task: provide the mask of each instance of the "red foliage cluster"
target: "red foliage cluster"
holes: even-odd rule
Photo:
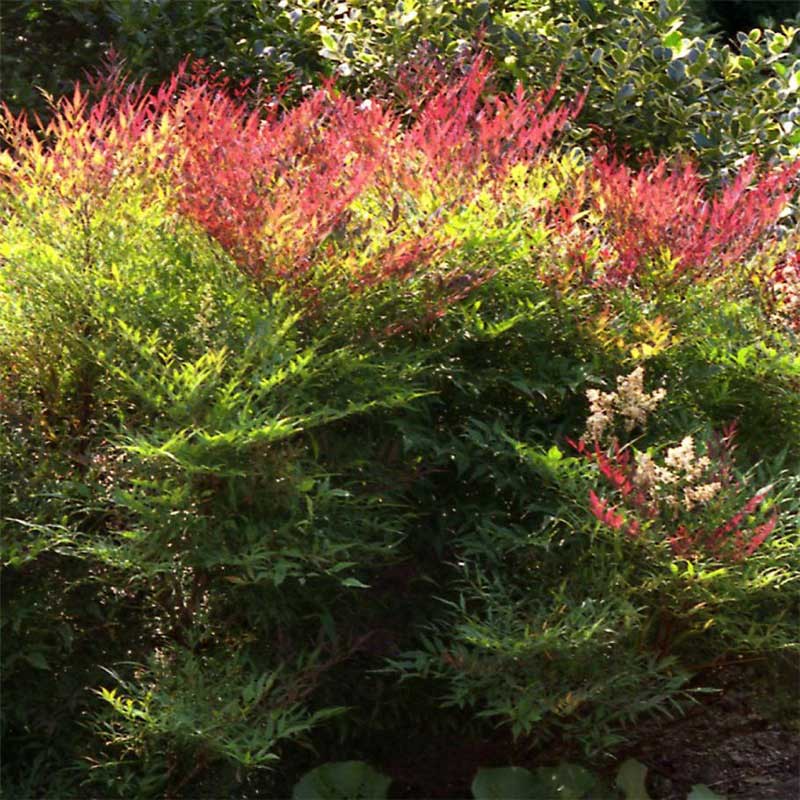
[[[556,133],[579,112],[586,95],[581,95],[570,105],[548,112],[547,108],[555,95],[556,86],[538,95],[531,96],[519,85],[514,93],[486,95],[491,74],[491,64],[483,55],[477,57],[468,73],[460,79],[443,85],[427,101],[403,139],[403,150],[412,163],[419,163],[421,174],[440,179],[456,174],[460,178],[472,178],[477,174],[488,181],[501,178],[509,167],[519,162],[530,162],[546,148]]]
[[[770,278],[769,286],[772,295],[769,299],[771,304],[782,318],[796,331],[800,331],[800,249],[792,249],[776,267]]]
[[[254,279],[303,282],[317,264],[335,252],[351,292],[429,272],[455,243],[442,232],[441,219],[484,193],[500,198],[509,168],[541,159],[557,133],[579,112],[584,96],[567,105],[550,109],[555,90],[531,95],[520,87],[508,95],[492,91],[489,59],[482,53],[455,75],[428,58],[402,72],[399,88],[407,93],[408,116],[377,97],[358,102],[327,84],[287,111],[276,98],[251,108],[243,90],[201,68],[190,72],[184,67],[153,93],[131,83],[113,66],[85,92],[60,100],[47,127],[3,113],[0,134],[14,157],[0,163],[0,177],[33,188],[46,184],[66,198],[89,192],[100,196],[127,174],[164,175],[177,207],[216,238]],[[583,281],[612,286],[635,284],[646,267],[667,251],[675,269],[662,280],[717,275],[756,248],[785,205],[800,167],[799,163],[759,175],[756,161],[752,159],[726,188],[711,196],[693,164],[672,170],[663,160],[637,172],[614,160],[600,156],[554,208],[546,208],[562,256],[559,268]],[[474,268],[462,275],[439,269],[441,283],[457,287],[457,298],[486,278],[490,270],[478,274]],[[785,300],[799,297],[789,280],[798,271],[789,262],[775,280]],[[364,231],[353,219],[361,199],[370,230]]]
[[[84,92],[76,85],[73,95],[63,97],[56,102],[51,120],[45,126],[38,118],[32,123],[25,114],[15,117],[4,104],[0,116],[0,136],[14,157],[13,167],[2,175],[5,179],[14,181],[18,187],[29,187],[38,190],[56,189],[62,196],[74,198],[86,192],[97,198],[104,196],[113,183],[118,183],[134,171],[140,174],[160,172],[173,166],[180,157],[181,149],[170,115],[173,99],[185,77],[184,66],[156,91],[146,93],[141,84],[130,84],[117,67],[110,65],[104,77],[90,82],[89,91]]]
[[[701,549],[717,557],[726,557],[730,560],[737,561],[754,553],[772,532],[777,522],[775,514],[746,534],[741,527],[747,515],[753,513],[757,510],[764,498],[764,494],[758,493],[750,498],[742,509],[712,531],[698,530],[688,530],[685,525],[679,525],[669,541],[674,553],[679,556],[690,557]]]
[[[310,253],[345,219],[348,207],[371,180],[386,156],[387,147],[396,134],[396,121],[378,105],[357,104],[354,100],[335,93],[331,87],[322,88],[284,115],[272,114],[266,117],[224,93],[204,85],[189,88],[182,98],[176,113],[187,155],[182,169],[180,192],[182,210],[208,230],[252,276],[262,278],[264,269],[282,277],[305,270]]]
[[[759,162],[752,157],[730,183],[716,193],[710,194],[706,183],[692,162],[673,169],[664,158],[637,172],[614,158],[598,155],[584,178],[584,184],[577,188],[561,210],[560,224],[573,220],[583,205],[591,211],[592,232],[604,241],[602,270],[595,270],[592,275],[594,281],[602,285],[623,286],[638,282],[643,270],[658,259],[668,257],[672,263],[672,272],[661,277],[660,285],[685,275],[695,279],[719,275],[755,250],[770,227],[774,225],[791,197],[800,169],[800,161],[759,173]]]
[[[533,163],[580,108],[582,96],[570,105],[548,110],[554,91],[529,96],[521,87],[510,96],[491,92],[489,59],[481,53],[456,75],[425,63],[408,83],[410,116],[377,97],[359,101],[340,93],[330,82],[286,110],[279,95],[252,108],[243,88],[201,67],[182,67],[155,92],[130,82],[113,59],[88,88],[58,102],[48,126],[12,115],[7,108],[0,117],[0,135],[9,152],[0,155],[0,176],[22,194],[47,195],[82,215],[117,188],[121,197],[152,186],[182,214],[200,225],[232,255],[242,270],[260,282],[290,283],[308,299],[320,294],[314,279],[335,264],[337,283],[355,293],[381,284],[425,277],[423,288],[431,319],[493,275],[493,266],[453,266],[445,256],[459,241],[441,224],[485,191],[499,196],[509,168],[518,163]]]
[[[490,73],[488,59],[479,55],[466,75],[442,84],[419,106],[415,121],[403,131],[399,114],[375,98],[358,103],[327,85],[284,114],[264,115],[214,87],[192,86],[180,99],[178,121],[187,154],[182,177],[181,202],[184,212],[204,225],[253,276],[276,275],[283,278],[302,276],[310,267],[313,255],[329,236],[347,225],[352,201],[371,188],[395,229],[404,204],[397,200],[428,190],[441,198],[443,207],[466,201],[479,185],[477,177],[487,182],[498,181],[513,163],[533,160],[580,107],[578,103],[549,112],[545,111],[553,93],[531,98],[521,88],[512,96],[484,97]],[[423,262],[432,250],[427,233],[415,219],[416,234],[411,241],[395,241],[374,259],[381,266],[365,265],[362,285],[413,273],[412,263],[417,256]]]
[[[657,523],[673,531],[666,537],[674,554],[686,558],[694,558],[700,553],[723,560],[738,561],[753,554],[767,538],[777,524],[777,515],[772,515],[749,532],[743,529],[749,517],[757,512],[764,500],[768,490],[762,490],[749,498],[739,510],[711,529],[689,526],[679,521],[680,513],[678,509],[666,509],[637,485],[635,464],[630,449],[615,444],[610,452],[604,452],[596,442],[592,448],[582,439],[577,442],[568,439],[570,445],[581,455],[597,464],[600,473],[621,499],[617,506],[591,489],[588,495],[590,513],[605,526],[634,538],[640,535],[645,527]],[[718,455],[713,473],[706,478],[719,480],[722,486],[739,494],[741,488],[731,474],[730,455],[733,445],[734,428],[730,427],[724,435],[709,443],[708,453]]]

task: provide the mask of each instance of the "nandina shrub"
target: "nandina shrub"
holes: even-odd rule
[[[73,98],[59,102],[49,123],[40,129],[6,111],[4,136],[18,157],[4,165],[18,192],[48,184],[75,201],[64,206],[78,208],[81,189],[93,192],[93,203],[132,172],[153,177],[164,172],[182,214],[199,223],[230,252],[245,272],[258,281],[290,281],[301,285],[332,252],[368,251],[370,257],[342,262],[356,274],[325,275],[355,289],[388,281],[402,281],[435,266],[443,251],[459,246],[459,238],[440,234],[447,220],[483,193],[497,194],[514,165],[533,165],[546,153],[553,138],[580,110],[582,99],[548,111],[555,89],[532,96],[520,87],[512,94],[492,93],[489,59],[479,54],[464,75],[443,83],[420,104],[409,128],[403,128],[401,113],[376,97],[358,102],[327,84],[290,109],[283,109],[279,95],[251,109],[241,88],[200,68],[182,68],[153,93],[127,81],[117,66],[92,82],[94,102],[78,87]],[[375,242],[359,217],[358,208],[367,206],[372,229],[377,215],[384,217],[383,236]],[[71,186],[76,179],[87,186]]]
[[[695,505],[687,529],[697,535],[682,538],[671,501],[654,516],[644,480],[636,487],[636,469],[656,459],[637,442],[585,460],[586,447],[573,457],[568,446],[549,446],[541,430],[555,429],[513,407],[516,394],[545,396],[552,391],[544,378],[551,369],[539,359],[529,378],[519,369],[504,399],[494,398],[490,417],[473,408],[447,456],[455,462],[449,480],[466,488],[424,487],[442,497],[445,508],[462,496],[463,514],[454,506],[439,523],[450,533],[459,596],[432,622],[419,645],[391,663],[407,679],[442,681],[440,696],[445,707],[468,707],[511,728],[515,735],[541,741],[561,732],[593,752],[612,746],[635,715],[681,702],[687,666],[694,669],[738,653],[795,648],[796,609],[784,594],[797,581],[797,475],[780,474],[780,464],[743,473],[732,463],[731,442],[724,438],[713,441],[713,463],[691,458],[687,444],[666,453],[667,460],[725,476],[710,491],[704,475],[677,477],[675,489]],[[632,440],[656,414],[659,395],[645,394],[635,379],[616,404],[609,400],[604,405],[632,424],[627,433]],[[463,366],[455,381],[467,390],[491,379]],[[762,489],[767,474],[776,483],[770,493]],[[500,334],[508,351],[520,345]],[[496,348],[492,362],[503,359],[502,348]],[[601,401],[608,396],[592,391],[589,396]],[[467,403],[453,414],[467,415]],[[514,363],[526,363],[517,351]]]
[[[170,180],[177,162],[161,158],[174,132],[148,100],[121,93],[94,110],[79,93],[61,104],[43,147],[23,121],[10,119],[13,149],[4,161],[0,339],[3,385],[0,391],[4,584],[20,598],[3,618],[3,688],[20,702],[3,710],[3,749],[20,755],[4,761],[4,784],[23,797],[50,790],[71,795],[76,779],[89,781],[88,791],[127,797],[198,791],[210,773],[218,777],[207,793],[218,797],[219,787],[239,782],[235,771],[263,768],[278,758],[277,751],[341,710],[340,703],[312,698],[324,676],[361,649],[365,631],[344,607],[364,587],[352,568],[394,560],[403,517],[390,497],[398,480],[373,468],[363,479],[363,451],[341,450],[340,439],[363,413],[376,423],[375,448],[382,448],[380,410],[414,402],[413,357],[377,361],[296,332],[298,316],[278,291],[268,300],[222,251],[179,214]],[[241,627],[261,631],[256,639],[235,632]],[[95,719],[93,735],[84,728],[87,712]],[[331,591],[310,592],[318,578]]]
[[[476,284],[483,277],[466,268],[437,270],[447,252],[464,243],[447,223],[482,195],[499,200],[513,167],[540,165],[554,135],[579,112],[582,101],[548,111],[554,90],[534,96],[519,88],[511,95],[492,93],[488,60],[480,54],[463,77],[441,82],[418,103],[410,128],[403,128],[399,114],[376,97],[357,102],[327,85],[291,109],[282,110],[279,96],[251,110],[240,89],[200,68],[189,75],[183,67],[159,90],[148,93],[112,68],[105,82],[93,83],[100,99],[90,104],[78,89],[42,132],[49,148],[23,118],[5,117],[5,137],[21,155],[13,169],[16,187],[58,182],[61,193],[77,192],[74,208],[85,214],[78,188],[70,185],[77,175],[99,187],[120,186],[128,173],[152,174],[168,170],[179,208],[221,242],[248,274],[262,281],[336,280],[354,290],[439,270],[443,280]],[[795,164],[762,172],[752,157],[728,186],[712,194],[694,164],[671,166],[664,160],[636,171],[612,159],[597,157],[585,172],[554,176],[565,194],[534,205],[533,225],[547,209],[563,255],[573,266],[561,280],[599,281],[603,285],[637,286],[653,294],[682,281],[742,278],[740,265],[759,252],[770,237],[791,196],[799,166]],[[771,281],[787,297],[783,269]],[[351,274],[336,276],[330,254]]]
[[[129,83],[119,67],[111,64],[83,90],[78,84],[73,93],[54,102],[49,120],[43,124],[37,116],[32,120],[24,112],[16,116],[4,105],[0,117],[0,132],[4,145],[2,156],[2,179],[13,188],[15,197],[31,203],[39,196],[55,194],[65,209],[102,201],[108,192],[135,177],[154,180],[178,161],[182,153],[174,134],[170,108],[184,78],[185,66],[177,70],[170,80],[154,91],[145,91],[142,85]]]
[[[796,332],[800,332],[800,248],[800,237],[795,236],[786,238],[782,256],[771,260],[771,268],[767,275],[763,276],[767,306],[774,314],[775,321],[779,324],[783,323]]]
[[[284,794],[313,760],[361,756],[380,764],[402,729],[421,742],[447,734],[492,738],[499,723],[530,745],[561,741],[599,754],[619,742],[631,717],[680,701],[688,667],[724,652],[768,652],[792,646],[792,611],[784,601],[796,578],[796,481],[792,432],[800,430],[799,365],[791,340],[750,290],[718,287],[717,255],[678,281],[635,275],[623,286],[581,273],[614,246],[619,215],[606,218],[586,155],[560,152],[551,139],[575,108],[547,111],[548,96],[493,94],[487,64],[480,59],[465,76],[437,85],[407,119],[375,99],[355,101],[327,86],[297,106],[250,109],[224,83],[206,74],[182,75],[152,96],[115,78],[96,102],[79,95],[63,102],[46,132],[6,115],[10,151],[3,159],[0,289],[0,391],[4,582],[3,695],[20,699],[4,709],[5,783],[18,795],[90,793],[128,797]],[[637,536],[618,523],[634,464],[570,454],[565,437],[578,438],[586,425],[586,393],[641,364],[670,390],[647,422],[655,460],[697,429],[719,430],[738,415],[742,443],[733,475],[752,476],[753,494],[736,492],[682,538],[668,508],[657,522],[644,513]],[[746,247],[759,251],[758,275],[773,275],[784,258],[766,221]],[[701,216],[699,202],[652,215],[652,237]],[[743,547],[730,554],[712,535],[742,511]],[[776,487],[750,511],[746,501],[768,484]],[[735,285],[742,267],[733,259],[724,271]],[[777,419],[782,432],[764,437],[764,421]]]
[[[183,213],[198,221],[234,255],[244,269],[256,279],[287,278],[309,271],[313,252],[344,220],[349,206],[372,180],[378,165],[387,157],[386,148],[396,135],[397,122],[377,104],[360,104],[329,87],[318,90],[300,104],[283,114],[262,115],[223,93],[199,85],[186,93],[178,110],[178,121],[187,155],[180,186]]]
[[[268,301],[223,253],[160,205],[129,196],[97,204],[91,240],[78,219],[59,218],[59,208],[41,209],[34,223],[21,216],[5,228],[0,322],[3,381],[0,394],[4,585],[18,597],[3,616],[3,691],[21,699],[3,710],[4,751],[20,755],[4,762],[4,782],[25,797],[41,791],[76,792],[46,773],[62,767],[103,796],[152,797],[166,792],[218,796],[219,787],[239,783],[236,771],[262,769],[278,759],[278,752],[342,710],[329,689],[316,694],[331,672],[360,652],[371,621],[349,611],[347,595],[360,596],[367,569],[395,560],[404,514],[392,496],[405,473],[401,465],[378,471],[385,438],[383,414],[416,398],[414,355],[387,359],[299,335],[296,315],[279,295]],[[376,426],[371,469],[364,473],[366,419]],[[42,243],[40,232],[54,226],[59,219],[62,237]],[[359,427],[359,450],[346,447],[349,428]],[[97,245],[90,263],[75,241]],[[86,713],[96,721],[87,737]]]

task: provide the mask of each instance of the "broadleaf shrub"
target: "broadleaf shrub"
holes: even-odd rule
[[[391,94],[404,83],[397,80],[408,64],[427,52],[444,69],[459,68],[479,46],[491,52],[502,88],[508,92],[519,79],[531,89],[547,89],[562,70],[561,97],[570,99],[589,86],[589,100],[572,131],[576,141],[584,141],[598,125],[620,145],[663,153],[689,152],[716,178],[718,169],[739,166],[748,155],[792,161],[800,155],[797,96],[800,77],[797,30],[787,20],[774,20],[772,29],[750,26],[726,40],[714,33],[702,4],[688,0],[556,0],[491,3],[468,0],[341,2],[337,0],[295,0],[283,3],[225,4],[209,0],[142,2],[60,0],[15,0],[5,12],[3,60],[8,99],[16,109],[36,107],[43,114],[48,109],[33,87],[40,86],[55,96],[69,90],[109,47],[115,50],[137,76],[158,84],[190,53],[236,80],[253,78],[271,87],[286,81],[294,98],[323,79],[335,77],[347,91],[370,96],[379,86]]]

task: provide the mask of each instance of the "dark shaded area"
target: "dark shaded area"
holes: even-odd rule
[[[800,0],[701,0],[696,7],[698,12],[710,22],[718,26],[728,38],[735,39],[736,33],[745,32],[761,27],[778,27],[782,24],[788,24],[800,14]]]
[[[136,2],[115,4],[104,0],[4,0],[0,5],[1,32],[0,71],[2,78],[2,98],[15,112],[25,108],[41,114],[48,112],[41,91],[56,97],[70,91],[75,82],[83,79],[87,71],[95,71],[110,48],[117,52],[132,75],[155,84],[167,77],[187,54],[205,60],[212,66],[238,78],[257,73],[251,47],[240,43],[252,41],[258,28],[253,4],[239,0],[221,3],[213,0],[167,0],[158,3]]]
[[[534,770],[541,765],[554,765],[563,760],[573,761],[604,774],[605,784],[612,787],[618,765],[627,758],[635,758],[648,767],[647,787],[654,800],[685,800],[694,785],[703,784],[730,800],[783,800],[800,796],[800,747],[798,709],[800,687],[797,663],[779,660],[769,663],[761,659],[754,662],[743,661],[711,672],[701,683],[718,691],[698,696],[698,704],[688,709],[686,715],[669,720],[661,716],[644,721],[627,732],[633,744],[616,752],[617,760],[604,770],[601,765],[588,763],[566,742],[554,743],[545,750],[533,749],[523,738],[515,741],[503,727],[492,740],[457,735],[421,740],[398,735],[391,754],[380,765],[394,780],[391,796],[397,798],[452,798],[471,797],[470,784],[478,767],[517,765]]]
[[[42,91],[54,97],[70,90],[75,80],[81,78],[88,65],[96,65],[110,45],[114,31],[113,21],[101,0],[80,3],[73,0],[4,0],[0,5],[0,78],[2,82],[2,100],[14,110],[27,109],[38,111],[43,109]]]

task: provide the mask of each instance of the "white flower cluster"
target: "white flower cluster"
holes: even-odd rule
[[[681,504],[675,490],[682,492],[682,503],[685,510],[690,511],[699,505],[709,502],[721,491],[722,485],[718,480],[705,483],[699,482],[712,465],[708,456],[696,456],[694,439],[688,435],[681,442],[679,446],[668,449],[664,459],[664,466],[658,465],[649,454],[640,452],[636,453],[636,471],[633,479],[636,486],[649,494],[652,499],[661,501],[673,508],[678,508]]]
[[[678,447],[668,449],[665,458],[665,464],[672,469],[685,474],[685,478],[690,481],[695,480],[710,467],[710,460],[705,456],[696,458],[694,441],[692,437],[686,435]]]
[[[653,502],[662,503],[673,509],[683,508],[688,511],[713,499],[723,488],[719,481],[710,481],[706,479],[712,463],[707,455],[697,455],[694,438],[686,435],[678,445],[667,449],[662,463],[658,463],[651,455],[645,452],[635,451],[635,469],[632,476],[633,484]],[[618,377],[616,391],[605,393],[591,388],[586,393],[590,404],[590,415],[587,420],[584,438],[596,444],[617,442],[613,434],[615,423],[621,418],[626,432],[630,433],[636,427],[645,427],[649,413],[653,412],[666,395],[666,389],[660,388],[648,394],[644,389],[644,370],[640,365],[630,375]]]
[[[647,453],[637,451],[636,456],[636,471],[634,477],[634,484],[639,488],[645,490],[649,490],[659,486],[671,484],[677,480],[677,476],[669,470],[657,464],[653,458]]]
[[[719,493],[722,487],[720,481],[713,481],[706,484],[695,486],[688,486],[684,488],[684,504],[687,510],[692,510],[695,505],[707,503]]]
[[[609,429],[613,428],[615,415],[621,417],[624,421],[625,430],[629,433],[637,426],[644,427],[648,415],[666,395],[666,389],[660,388],[649,394],[644,391],[644,368],[640,366],[627,376],[620,376],[617,380],[617,390],[608,394],[595,389],[587,389],[587,397],[590,403],[590,415],[587,420],[585,438],[593,442],[601,442]]]

